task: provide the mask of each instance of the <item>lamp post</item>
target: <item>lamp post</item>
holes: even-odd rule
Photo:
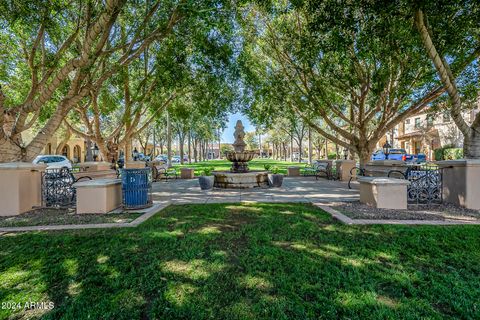
[[[92,152],[93,160],[96,162],[99,155],[99,149],[96,143],[95,142],[93,149],[92,147]]]
[[[137,161],[139,153],[136,147],[135,146],[133,153],[133,157],[134,161]]]
[[[344,158],[346,161],[348,157],[348,153],[349,149],[345,147],[343,150],[344,154]]]
[[[388,139],[383,146],[383,151],[385,155],[385,160],[388,160],[388,157],[390,153],[391,146],[388,141]]]

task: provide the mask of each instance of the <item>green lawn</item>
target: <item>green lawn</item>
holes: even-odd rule
[[[287,167],[292,166],[297,166],[304,167],[305,163],[292,162],[275,160],[269,159],[255,159],[249,162],[249,166],[250,170],[265,170],[264,165],[268,164],[272,166],[276,166],[279,168],[279,172],[286,174],[287,172]],[[190,164],[186,162],[184,165],[176,164],[173,166],[177,168],[183,167],[194,168],[196,175],[200,175],[204,167],[213,167],[217,170],[230,170],[231,164],[228,160],[209,160],[211,161],[196,162],[198,163],[193,162]]]
[[[212,204],[200,205],[171,206],[137,228],[9,234],[0,237],[0,302],[53,301],[56,308],[43,314],[40,310],[20,311],[13,315],[13,311],[0,308],[0,318],[42,316],[47,319],[350,319],[480,319],[480,228],[473,226],[430,227],[386,226],[346,226],[333,221],[327,214],[308,204]]]

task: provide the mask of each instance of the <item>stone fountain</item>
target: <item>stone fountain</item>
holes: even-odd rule
[[[236,123],[234,135],[235,140],[233,144],[234,150],[226,153],[226,158],[233,163],[229,172],[225,171],[214,171],[213,174],[215,178],[214,182],[214,186],[220,188],[235,188],[239,189],[268,186],[268,175],[267,171],[250,171],[248,167],[248,162],[254,159],[255,151],[245,151],[246,144],[244,141],[245,134],[243,125],[240,119]]]

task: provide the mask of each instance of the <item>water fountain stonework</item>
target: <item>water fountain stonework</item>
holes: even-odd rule
[[[232,165],[230,171],[213,171],[214,179],[214,186],[220,188],[230,188],[241,189],[259,187],[264,187],[268,186],[268,175],[267,171],[249,171],[248,162],[252,160],[255,154],[255,151],[249,151],[245,150],[246,144],[244,140],[245,135],[243,123],[238,119],[235,128],[234,136],[235,140],[233,144],[234,150],[226,153],[227,159],[232,162]]]

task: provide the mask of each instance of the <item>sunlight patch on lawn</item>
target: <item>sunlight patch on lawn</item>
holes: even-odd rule
[[[247,275],[240,279],[240,284],[244,287],[249,289],[268,290],[272,288],[273,286],[270,281],[264,278],[256,276],[248,275]]]
[[[185,305],[189,302],[189,297],[197,291],[197,288],[190,284],[186,283],[169,283],[165,295],[166,300],[178,307]]]
[[[175,238],[181,236],[185,235],[184,234],[181,230],[175,230],[171,231],[153,231],[148,233],[154,238],[160,238],[164,239]]]
[[[221,271],[224,267],[224,265],[220,263],[208,263],[202,259],[195,259],[189,262],[185,262],[180,260],[173,260],[165,262],[161,264],[161,269],[166,272],[168,272],[187,277],[193,280],[201,280],[206,279],[210,276],[212,272],[217,272]]]
[[[219,228],[220,227],[214,226],[204,226],[206,227],[202,227],[199,231],[198,229],[197,233],[205,235],[212,234],[220,234],[221,232]]]
[[[66,274],[71,277],[75,276],[77,274],[78,270],[78,264],[77,260],[73,259],[65,259],[62,265],[64,269]]]
[[[100,264],[106,263],[109,259],[109,257],[104,255],[101,255],[97,256],[97,262]]]
[[[384,295],[379,295],[374,292],[368,291],[366,292],[357,293],[349,292],[341,292],[337,294],[336,301],[348,308],[355,309],[359,308],[363,308],[367,305],[379,305],[394,309],[399,307],[400,303],[396,300]]]
[[[248,205],[250,203],[246,201],[243,203],[246,205],[233,205],[225,206],[225,208],[229,210],[240,211],[245,211],[260,212],[264,210],[262,208]],[[255,204],[257,202],[252,202],[252,204]]]
[[[324,245],[321,245],[321,247],[327,250],[339,253],[344,251],[343,249],[337,246],[332,245],[328,244]]]
[[[29,277],[30,276],[30,272],[18,269],[17,267],[13,267],[5,271],[1,272],[0,275],[0,288],[7,288],[12,287],[16,284],[26,281]]]
[[[69,283],[67,291],[70,296],[75,296],[80,294],[82,290],[81,285],[81,283],[77,282],[73,282]]]

